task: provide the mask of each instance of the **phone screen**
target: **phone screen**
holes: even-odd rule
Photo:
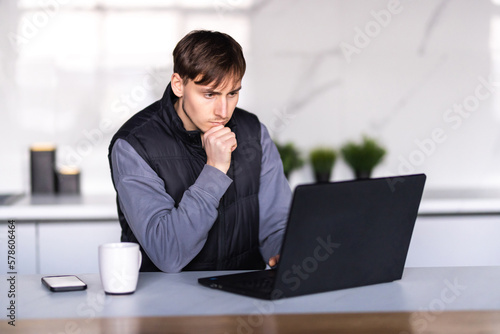
[[[50,276],[42,277],[42,283],[48,287],[52,291],[66,291],[83,290],[87,288],[87,285],[76,276],[72,275],[66,275],[62,276]]]

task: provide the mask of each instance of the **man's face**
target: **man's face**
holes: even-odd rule
[[[239,98],[239,92],[241,88],[241,80],[236,80],[232,78],[227,78],[218,88],[211,85],[200,85],[195,83],[196,80],[188,80],[177,84],[180,90],[173,91],[179,98],[175,105],[175,108],[184,125],[185,129],[188,131],[198,130],[204,133],[214,126],[221,125],[225,126],[232,116]]]

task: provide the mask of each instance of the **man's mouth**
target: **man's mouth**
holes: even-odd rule
[[[220,125],[225,126],[226,122],[227,121],[211,121],[210,123],[214,126],[216,126]]]

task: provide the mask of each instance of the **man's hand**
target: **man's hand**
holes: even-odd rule
[[[231,130],[231,129],[222,125],[218,125],[205,132],[202,137],[202,143],[207,155],[207,164],[220,170],[224,173],[227,173],[231,162],[231,153],[236,149],[237,145],[236,136]]]
[[[280,255],[278,255],[280,254],[276,255],[270,258],[268,263],[271,268],[273,268],[277,265],[279,261]]]

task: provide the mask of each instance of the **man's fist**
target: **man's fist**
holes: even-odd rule
[[[231,153],[236,149],[237,145],[236,136],[231,130],[231,129],[222,125],[218,125],[205,132],[202,137],[202,143],[207,155],[207,164],[219,169],[224,173],[227,173],[231,162]]]

